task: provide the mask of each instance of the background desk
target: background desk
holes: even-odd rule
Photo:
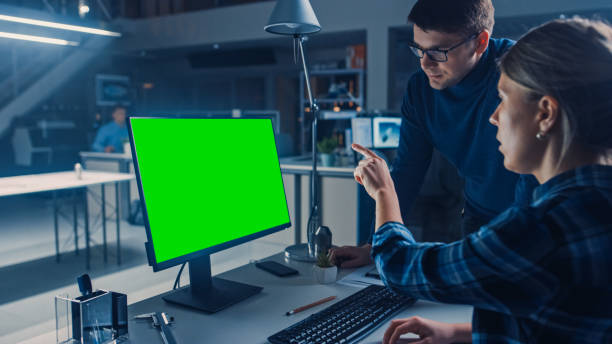
[[[179,344],[214,343],[267,343],[267,337],[359,290],[358,288],[337,284],[322,285],[315,282],[312,277],[312,264],[291,261],[287,264],[301,271],[299,276],[280,278],[259,269],[252,264],[245,265],[219,275],[218,277],[265,287],[262,292],[239,303],[217,313],[210,314],[171,304],[162,300],[161,295],[128,306],[129,326],[130,343],[163,343],[158,330],[152,328],[148,321],[131,319],[136,315],[156,311],[165,311],[175,318],[172,329]],[[418,301],[415,305],[398,314],[395,318],[402,318],[416,315],[444,322],[471,322],[472,307],[460,305],[446,305],[423,301]],[[336,300],[327,303],[288,317],[285,312],[331,295],[339,296]],[[380,343],[388,322],[364,339],[361,343]],[[280,253],[265,260],[273,260],[284,262]],[[351,270],[342,270],[339,278],[349,274]],[[172,287],[169,280],[168,287]]]
[[[354,166],[340,167],[324,167],[320,165],[317,168],[319,172],[322,206],[321,213],[323,224],[329,226],[334,236],[334,243],[341,245],[353,245],[369,240],[371,224],[366,217],[360,216],[359,207],[359,198],[360,187],[353,179]],[[287,245],[306,241],[306,226],[310,210],[310,181],[311,161],[309,156],[298,156],[281,158],[280,165],[286,190],[286,194],[294,231],[293,233],[278,233],[266,239]],[[93,170],[129,173],[134,173],[134,169],[131,154],[88,152],[80,152],[81,161],[86,169]],[[130,212],[131,201],[139,198],[137,184],[135,180],[119,187],[120,196],[119,201],[124,220]],[[114,189],[107,188],[106,193],[114,206]],[[90,189],[91,195],[99,195],[99,191],[95,189]],[[93,212],[98,210],[89,208]]]
[[[338,167],[339,166],[328,167],[318,165],[317,169],[319,176],[319,193],[321,204],[320,213],[323,225],[329,226],[334,236],[334,243],[338,245],[354,245],[358,243],[360,238],[357,230],[360,220],[357,195],[359,186],[354,180],[353,174],[354,166]],[[310,190],[310,176],[312,168],[310,157],[296,157],[280,158],[280,165],[284,180],[289,208],[293,210],[291,214],[292,224],[294,231],[294,244],[306,242],[306,231],[301,229],[307,228],[307,223],[310,212],[310,202],[312,196]]]
[[[92,152],[80,152],[79,154],[84,168],[88,170],[111,172],[127,173],[134,174],[134,170],[132,162],[132,154],[116,153]],[[131,201],[139,198],[137,183],[134,180],[119,187],[119,205],[121,210],[122,218],[126,220],[131,212]],[[109,197],[111,205],[114,206],[115,199],[114,195],[115,189],[107,188],[106,192]],[[90,189],[91,194],[100,197],[98,190]],[[95,209],[90,209],[90,211],[95,211]]]
[[[134,175],[122,173],[115,173],[83,171],[81,179],[77,179],[74,171],[37,174],[0,178],[0,197],[42,192],[53,192],[54,226],[56,254],[56,259],[58,262],[60,257],[59,246],[59,236],[58,219],[59,205],[57,201],[57,191],[62,190],[85,188],[96,185],[101,186],[101,206],[103,233],[104,257],[106,263],[107,257],[105,196],[104,189],[104,184],[115,184],[116,191],[120,182],[129,181],[134,179]],[[89,244],[89,217],[87,195],[83,197],[85,204],[84,223],[86,254],[86,266],[89,270],[90,265]],[[118,215],[116,219],[117,243],[117,261],[119,265],[121,261],[120,246],[120,223]],[[74,210],[74,218],[75,252],[78,254],[77,212],[75,205]],[[115,209],[119,214],[119,208]]]

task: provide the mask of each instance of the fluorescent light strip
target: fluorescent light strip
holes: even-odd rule
[[[11,33],[4,32],[0,32],[0,37],[5,38],[13,39],[30,41],[44,43],[68,46],[66,45],[74,46],[78,46],[79,44],[78,42],[68,41],[67,40],[51,38],[38,36],[27,35]]]
[[[106,30],[90,28],[82,26],[70,25],[47,21],[24,18],[11,16],[0,14],[0,20],[6,21],[26,24],[53,28],[81,32],[99,35],[109,36],[116,37],[121,37],[121,33]]]

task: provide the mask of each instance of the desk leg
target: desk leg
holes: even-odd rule
[[[296,173],[294,176],[294,242],[296,245],[301,243],[301,220],[302,222],[301,213],[301,175]]]
[[[90,268],[90,235],[89,231],[88,204],[88,196],[87,187],[85,187],[84,190],[84,216],[85,232],[86,254],[86,269],[89,270]]]
[[[130,181],[127,181],[127,198],[128,202],[127,207],[128,213],[128,217],[132,214],[131,205],[131,193],[130,189],[131,185],[130,186]]]
[[[103,255],[104,259],[104,263],[107,263],[107,237],[106,222],[105,201],[105,184],[101,184],[101,201],[102,199],[101,208],[102,225],[103,233],[103,248],[104,252]]]
[[[74,237],[75,251],[75,255],[79,255],[78,244],[78,228],[77,219],[78,221],[77,214],[77,200],[78,196],[77,193],[77,189],[73,189],[73,225]]]
[[[119,182],[115,182],[116,208],[116,226],[117,248],[117,264],[119,265],[121,264],[121,260],[120,239],[120,215],[119,194]]]
[[[59,262],[60,258],[59,251],[59,239],[58,218],[58,209],[57,196],[57,192],[53,190],[53,202],[54,224],[55,241],[56,255],[56,262]]]
[[[131,190],[130,192],[131,186],[130,181],[127,181],[127,199],[128,205],[127,203],[128,218],[131,214]],[[122,170],[121,172],[126,173],[130,173],[130,161],[124,161],[123,165]]]

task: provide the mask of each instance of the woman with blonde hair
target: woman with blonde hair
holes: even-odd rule
[[[497,137],[506,168],[517,173],[534,175],[540,183],[529,206],[510,208],[475,233],[455,243],[416,243],[408,229],[403,224],[393,183],[384,160],[359,145],[352,146],[366,157],[355,170],[355,178],[376,201],[376,232],[373,239],[372,255],[386,285],[398,292],[433,301],[474,305],[472,324],[444,324],[416,317],[393,321],[384,336],[383,343],[395,343],[403,333],[419,334],[422,343],[481,342],[530,343],[612,343],[612,169],[610,165],[612,146],[612,27],[602,22],[576,18],[551,21],[530,31],[517,42],[500,61],[501,76],[498,86],[501,102],[489,121],[498,128]]]

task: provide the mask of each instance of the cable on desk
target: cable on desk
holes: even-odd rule
[[[181,265],[181,267],[178,273],[173,286],[173,290],[180,288],[180,278],[183,270],[186,264],[186,262]]]

